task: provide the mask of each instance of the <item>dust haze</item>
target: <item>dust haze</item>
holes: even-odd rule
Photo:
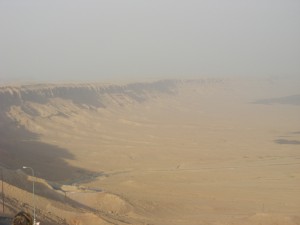
[[[101,1],[89,0],[74,0],[38,2],[34,0],[29,0],[25,2],[2,0],[0,4],[0,25],[1,29],[0,46],[0,82],[14,81],[38,82],[75,81],[84,82],[123,81],[147,79],[156,80],[170,78],[197,77],[208,76],[212,77],[221,76],[265,76],[299,76],[300,70],[299,62],[300,54],[300,2],[296,0],[254,0],[250,1],[228,0],[192,0],[186,1],[174,0],[150,1],[128,0]]]
[[[300,225],[300,63],[300,0],[254,0],[250,1],[230,0],[159,0],[144,1],[132,0],[104,0],[24,1],[0,0],[0,151],[1,189],[0,225],[21,210],[32,213],[35,204],[37,220],[46,225],[62,224],[123,225],[127,224],[138,225]],[[32,197],[32,183],[35,183],[35,202]],[[34,171],[22,167],[31,167]]]

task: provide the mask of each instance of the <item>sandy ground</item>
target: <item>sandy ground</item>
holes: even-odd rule
[[[40,113],[34,117],[19,107],[11,107],[10,115],[32,133],[38,135],[38,142],[53,147],[53,154],[49,153],[50,149],[35,157],[48,154],[43,166],[37,163],[38,158],[25,159],[34,164],[38,176],[59,184],[59,189],[65,193],[67,198],[86,206],[85,211],[75,217],[76,211],[68,214],[64,205],[57,200],[53,204],[53,213],[68,220],[77,219],[73,224],[82,224],[87,221],[91,224],[152,224],[163,225],[238,224],[253,225],[284,224],[289,225],[300,224],[300,106],[296,104],[256,104],[258,100],[276,98],[298,94],[300,89],[295,83],[251,80],[241,81],[230,80],[222,83],[214,84],[181,84],[177,95],[168,95],[158,94],[144,102],[137,102],[122,96],[124,104],[120,105],[120,100],[115,96],[110,98],[109,107],[94,109],[79,107],[70,101],[59,99],[52,99],[48,104],[27,103]],[[2,148],[2,157],[6,153],[6,163],[12,157]],[[48,204],[46,198],[41,201],[41,207]],[[65,116],[61,116],[57,111],[62,112]],[[12,191],[12,197],[18,191]],[[18,197],[27,195],[20,193]]]

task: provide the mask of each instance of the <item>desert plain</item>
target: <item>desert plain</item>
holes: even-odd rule
[[[84,84],[53,84],[3,85],[0,89],[0,164],[3,176],[4,214],[12,216],[19,210],[33,212],[32,181],[36,183],[35,203],[37,219],[44,224],[82,224],[185,225],[293,225],[300,224],[300,81],[295,78],[257,78],[205,78],[189,80],[167,80],[121,84],[88,83]],[[32,167],[35,173],[34,178],[30,170],[22,169],[22,165]]]

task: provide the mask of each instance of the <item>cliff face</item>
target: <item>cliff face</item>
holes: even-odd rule
[[[59,115],[66,116],[70,112],[72,107],[90,109],[105,108],[113,104],[121,106],[131,103],[141,103],[146,101],[155,96],[165,94],[172,95],[177,93],[181,81],[169,80],[165,80],[152,83],[136,83],[125,85],[82,84],[66,84],[56,85],[48,84],[30,85],[15,87],[0,87],[0,129],[10,129],[14,126],[17,126],[18,120],[16,117],[16,110],[21,113],[31,117],[49,117],[53,115]]]
[[[80,84],[51,85],[53,84],[30,85],[15,87],[9,86],[0,88],[0,164],[4,165],[9,168],[20,168],[24,165],[31,165],[38,169],[40,175],[49,179],[62,180],[79,176],[90,172],[66,165],[65,160],[71,160],[75,157],[68,150],[60,147],[55,143],[47,144],[41,141],[41,136],[49,135],[49,132],[56,133],[60,130],[61,134],[65,135],[71,130],[76,130],[81,131],[86,124],[95,122],[89,120],[89,116],[96,114],[101,118],[106,115],[112,115],[119,110],[135,104],[146,104],[148,101],[155,100],[159,101],[165,97],[176,96],[180,94],[183,89],[187,90],[191,88],[207,86],[213,86],[221,80],[209,80],[187,81],[170,80],[166,80],[150,83],[136,83],[124,85]],[[55,166],[65,173],[53,174],[51,170]],[[52,125],[57,127],[53,130]]]
[[[114,96],[125,96],[139,102],[146,101],[150,93],[163,93],[174,94],[177,90],[177,86],[181,81],[169,80],[168,80],[151,83],[135,83],[122,86],[114,85],[81,84],[75,85],[32,85],[16,87],[0,87],[0,103],[1,111],[8,108],[13,105],[21,105],[27,102],[32,102],[42,104],[48,103],[50,99],[58,98],[66,100],[70,100],[77,105],[86,105],[94,107],[105,107],[104,102],[101,100],[109,95]]]
[[[221,83],[223,80],[215,79],[203,79],[201,80],[188,80],[184,81],[176,80],[164,80],[151,83],[135,83],[124,85],[83,84],[68,84],[56,85],[50,84],[30,85],[15,87],[0,87],[0,123],[6,120],[7,114],[11,109],[13,107],[20,107],[26,114],[33,116],[40,116],[38,108],[41,106],[51,103],[54,105],[52,100],[59,100],[74,104],[78,107],[82,107],[92,109],[101,108],[105,108],[113,103],[121,106],[128,103],[141,103],[154,98],[160,97],[164,95],[177,95],[180,87],[189,85],[204,86],[213,86],[217,83]]]
[[[48,179],[62,180],[75,178],[84,174],[89,174],[89,171],[70,166],[66,164],[65,160],[75,157],[66,150],[54,145],[44,143],[40,141],[40,129],[46,129],[38,121],[43,120],[50,121],[54,118],[61,118],[67,121],[75,115],[91,111],[95,111],[100,108],[103,109],[113,106],[123,107],[129,104],[139,104],[144,102],[155,96],[176,94],[178,89],[179,81],[166,80],[152,83],[137,83],[125,85],[82,84],[74,84],[54,85],[50,84],[30,85],[15,87],[10,86],[0,87],[0,165],[14,169],[22,168],[23,165],[31,165],[39,170],[38,176],[42,176]],[[65,173],[55,174],[50,172],[57,167]]]

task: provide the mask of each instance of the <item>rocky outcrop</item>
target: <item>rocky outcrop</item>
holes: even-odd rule
[[[64,160],[73,160],[73,155],[66,149],[62,148],[54,143],[45,143],[41,141],[41,135],[47,135],[48,128],[42,125],[43,123],[50,124],[58,123],[62,129],[81,129],[77,126],[78,118],[85,120],[86,116],[97,114],[101,116],[112,115],[120,110],[125,109],[135,104],[143,104],[149,101],[158,101],[162,98],[180,94],[182,90],[188,90],[196,87],[201,89],[205,86],[214,86],[219,80],[210,79],[194,81],[165,80],[149,83],[135,83],[124,85],[82,84],[42,84],[18,86],[10,86],[0,87],[0,164],[13,169],[20,168],[24,165],[33,165],[41,173],[37,176],[45,177],[49,180],[63,180],[81,177],[85,174],[90,174],[91,171],[81,170],[66,164]],[[65,173],[55,174],[51,173],[51,169],[55,166]],[[63,125],[69,124],[67,128]]]
[[[121,85],[86,84],[47,85],[31,85],[16,87],[0,87],[0,106],[2,111],[13,105],[21,105],[27,102],[32,102],[42,104],[48,103],[50,99],[59,98],[72,101],[75,105],[85,105],[98,108],[101,107],[105,107],[103,99],[108,96],[125,96],[135,101],[140,102],[146,101],[151,94],[156,93],[175,94],[177,91],[177,86],[181,81],[169,80],[160,81],[151,83],[135,83],[121,86]]]
[[[190,85],[193,84],[199,86],[210,86],[224,81],[221,79],[201,79],[197,80],[187,80],[183,81],[179,80],[164,80],[148,83],[133,83],[125,85],[89,84],[41,84],[18,86],[8,86],[0,87],[0,112],[6,110],[13,105],[18,106],[25,104],[27,102],[42,104],[48,103],[51,99],[55,99],[57,98],[71,101],[75,104],[81,106],[83,105],[97,108],[101,107],[105,107],[110,103],[104,100],[108,97],[113,97],[121,102],[124,98],[124,97],[139,103],[143,102],[154,96],[162,94],[174,95],[178,93],[178,89],[184,84]]]
[[[279,104],[296,105],[300,105],[300,95],[290,95],[292,96],[287,96],[278,98],[264,99],[259,100],[254,103],[261,104],[265,104],[269,105],[274,104]]]

